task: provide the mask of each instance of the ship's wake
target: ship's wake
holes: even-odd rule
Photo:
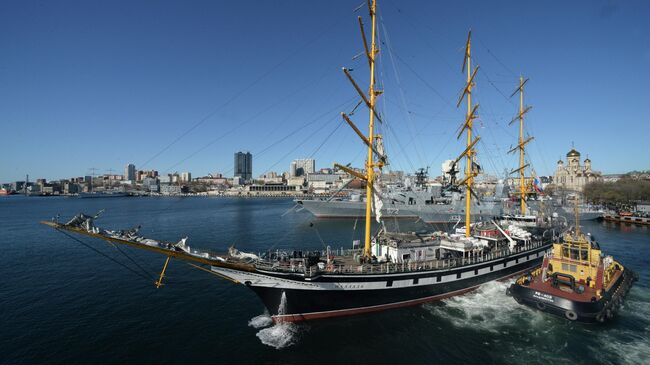
[[[608,363],[647,364],[650,357],[650,315],[650,290],[639,287],[634,288],[618,315],[610,324],[588,326],[572,322],[517,304],[515,300],[505,294],[507,288],[513,281],[499,282],[494,281],[483,285],[474,291],[467,294],[446,299],[438,303],[425,304],[425,308],[438,319],[449,322],[452,326],[465,331],[489,332],[490,336],[480,336],[486,345],[497,345],[504,349],[504,363],[538,363],[540,358],[549,363],[567,363],[567,356],[573,356],[573,351],[569,349],[571,343],[579,343],[585,348],[598,355],[601,362]]]
[[[439,303],[427,304],[426,306],[434,315],[448,319],[455,327],[465,327],[492,332],[502,332],[504,328],[527,321],[529,326],[543,319],[541,315],[532,310],[518,304],[510,297],[505,294],[507,288],[511,285],[512,281],[504,282],[494,281],[482,285],[474,291],[466,294],[446,299]]]
[[[629,297],[625,301],[622,309],[619,314],[620,318],[618,320],[626,324],[615,324],[599,337],[598,343],[593,350],[600,350],[605,349],[611,356],[613,362],[633,364],[647,364],[650,359],[650,306],[647,305],[650,300],[650,289],[638,286],[631,290]]]

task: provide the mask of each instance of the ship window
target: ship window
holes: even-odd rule
[[[441,275],[438,275],[436,279],[436,282],[441,282],[442,278]]]
[[[460,279],[461,277],[461,273],[459,273],[461,272],[457,273],[457,279]]]
[[[503,265],[504,268],[507,267],[507,262],[504,262]]]
[[[393,280],[388,280],[386,284],[386,287],[392,287],[393,283]]]
[[[519,263],[519,259],[518,258],[514,261],[517,263]]]
[[[492,264],[490,267],[490,271],[492,272],[494,268]]]
[[[474,271],[474,275],[478,275],[478,269],[475,269]]]
[[[579,258],[579,249],[575,249],[575,248],[570,250],[571,255],[571,259],[574,260],[578,260]]]
[[[569,265],[565,263],[562,263],[562,270],[564,271],[568,271],[569,269]]]
[[[413,284],[416,285],[419,283],[419,278],[414,278],[413,280]]]
[[[526,260],[529,260],[530,259],[530,255],[526,255]]]

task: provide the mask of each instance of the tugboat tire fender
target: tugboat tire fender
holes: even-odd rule
[[[537,309],[542,310],[542,311],[546,309],[546,305],[544,303],[540,302],[536,302],[536,305]]]
[[[565,313],[565,317],[570,320],[573,321],[577,320],[578,316],[577,316],[576,312],[575,312],[571,310],[567,310]]]

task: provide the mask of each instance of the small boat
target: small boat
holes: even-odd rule
[[[576,224],[575,228],[564,234],[563,238],[553,245],[552,252],[544,257],[541,267],[520,277],[505,292],[519,303],[545,312],[564,317],[569,320],[587,323],[605,322],[613,317],[622,304],[625,296],[638,277],[636,273],[625,267],[611,256],[604,256],[594,237],[580,232],[580,227]]]

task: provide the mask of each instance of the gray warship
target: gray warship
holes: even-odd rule
[[[457,161],[447,160],[442,165],[443,183],[439,185],[427,185],[428,173],[422,168],[413,175],[396,184],[387,184],[383,187],[381,197],[383,204],[382,214],[387,219],[420,219],[427,223],[465,223],[465,197],[458,187],[457,183],[458,165]],[[317,218],[339,218],[354,219],[363,217],[365,213],[365,195],[353,192],[344,197],[298,199],[294,201]],[[487,193],[471,202],[471,221],[489,220],[504,213],[504,203],[508,198],[508,187],[499,180],[494,190]]]

